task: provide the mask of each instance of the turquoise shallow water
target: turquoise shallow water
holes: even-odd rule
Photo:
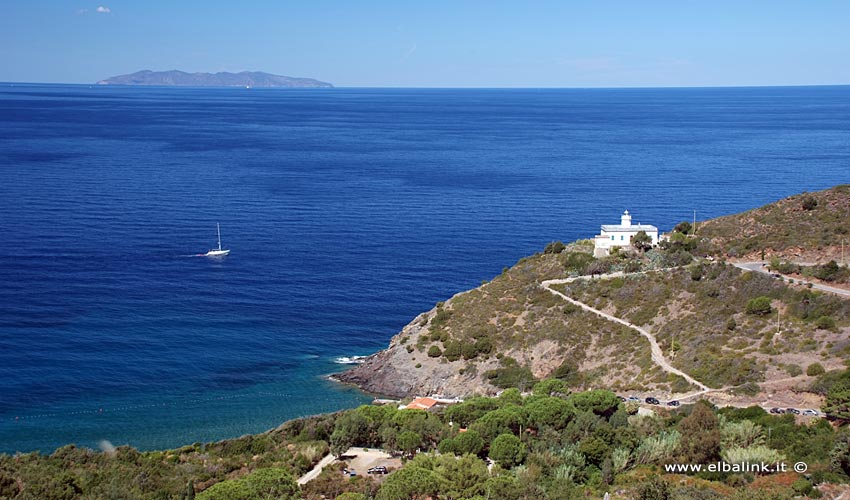
[[[455,293],[474,286],[551,241],[589,237],[628,207],[636,220],[668,229],[697,210],[700,219],[740,211],[804,190],[815,190],[850,181],[850,87],[711,89],[581,90],[279,90],[132,88],[0,85],[0,325],[0,451],[50,450],[69,441],[94,447],[99,439],[151,449],[263,431],[293,417],[351,407],[370,397],[321,378],[340,367],[335,357],[374,352],[415,315]],[[214,245],[216,221],[232,254],[221,261],[192,257]]]

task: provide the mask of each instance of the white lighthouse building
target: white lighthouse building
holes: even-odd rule
[[[653,246],[658,243],[658,228],[652,225],[640,224],[632,224],[632,218],[627,209],[621,217],[621,223],[617,225],[601,225],[601,233],[594,238],[595,245],[594,256],[598,258],[606,256],[610,253],[610,249],[614,247],[629,247],[631,244],[631,238],[639,232],[643,231],[651,238]]]

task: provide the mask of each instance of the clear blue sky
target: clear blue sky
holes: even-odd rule
[[[583,87],[850,84],[850,2],[844,0],[800,1],[574,0],[531,1],[419,1],[317,0],[237,1],[87,0],[10,0],[0,3],[0,81],[89,83],[110,76],[142,70],[229,71],[255,70],[292,76],[312,77],[343,86],[446,87]]]

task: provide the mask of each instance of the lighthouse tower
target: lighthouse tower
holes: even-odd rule
[[[595,246],[594,251],[594,257],[600,258],[609,255],[611,248],[618,247],[630,247],[632,238],[643,230],[652,240],[652,245],[658,244],[658,230],[655,226],[644,224],[632,224],[632,217],[627,209],[621,216],[621,223],[618,225],[602,225],[600,234],[594,237]]]
[[[625,211],[621,217],[621,226],[624,227],[630,227],[632,218],[628,210],[625,210]]]

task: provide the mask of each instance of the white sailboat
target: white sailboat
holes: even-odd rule
[[[230,250],[228,249],[222,249],[220,233],[220,227],[218,222],[217,225],[218,249],[212,249],[207,252],[204,256],[211,257],[216,257],[225,256],[229,254]]]

